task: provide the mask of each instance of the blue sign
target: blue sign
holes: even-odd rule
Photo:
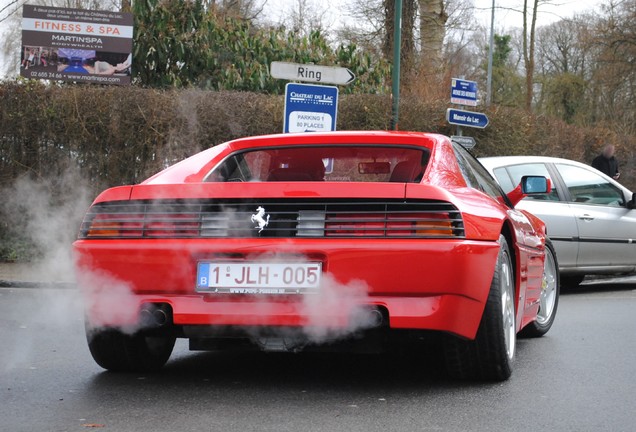
[[[451,103],[459,105],[476,106],[477,104],[477,83],[473,81],[469,81],[456,78],[452,78],[451,85]]]
[[[284,133],[293,132],[313,132],[336,131],[336,126],[338,95],[338,88],[334,86],[327,86],[304,84],[286,83],[285,102],[284,127]]]
[[[482,113],[467,111],[449,108],[446,115],[447,121],[451,124],[462,126],[477,128],[484,128],[488,125],[489,121],[488,117]]]

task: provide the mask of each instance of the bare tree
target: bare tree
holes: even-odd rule
[[[372,52],[379,56],[383,54],[384,37],[386,32],[385,23],[385,6],[383,0],[350,0],[344,7],[344,12],[348,18],[344,23],[342,27],[337,33],[340,40],[356,44],[364,49],[368,52]]]
[[[593,31],[592,39],[593,55],[593,70],[589,84],[592,88],[592,92],[594,111],[594,120],[608,124],[615,130],[625,133],[636,133],[636,0],[612,1],[604,6],[603,15],[598,19]]]
[[[473,0],[419,0],[403,2],[402,51],[407,53],[407,60],[413,51],[411,65],[420,77],[434,71],[441,71],[451,58],[463,57],[466,53],[461,53],[456,50],[466,50],[469,44],[466,32],[475,30]],[[390,59],[392,51],[392,44],[394,0],[349,0],[346,12],[352,19],[346,23],[339,33],[340,37],[363,46],[366,50],[377,50]]]
[[[486,83],[486,71],[483,60],[487,59],[488,51],[488,34],[489,30],[485,27],[473,28],[470,26],[464,29],[460,28],[454,29],[447,37],[444,43],[444,56],[445,66],[448,70],[447,73],[454,77],[460,76],[471,77],[470,79],[481,80]]]
[[[415,21],[417,10],[417,5],[416,0],[404,0],[402,6],[402,27],[400,51],[400,58],[402,70],[407,74],[413,66],[414,62],[415,43],[414,30]],[[394,42],[395,0],[383,0],[384,6],[384,29],[385,29],[382,47],[382,51],[385,58],[391,61],[393,60]]]
[[[329,26],[325,23],[328,10],[320,7],[315,0],[294,0],[293,5],[288,11],[288,15],[284,19],[283,24],[299,36],[307,36],[313,31],[319,30],[324,33]]]
[[[420,18],[420,32],[421,54],[422,65],[425,69],[438,74],[442,68],[443,62],[443,55],[444,39],[446,35],[446,25],[449,17],[444,0],[419,0]]]
[[[228,16],[249,21],[253,21],[259,18],[262,13],[267,2],[267,0],[208,0],[204,3],[207,3],[206,7],[210,8],[214,8],[219,12]]]
[[[522,12],[523,20],[523,55],[525,70],[526,94],[525,107],[527,111],[531,112],[534,92],[534,79],[535,57],[535,45],[536,25],[539,0],[524,0]],[[528,8],[530,2],[530,11]],[[530,23],[527,22],[530,18]]]
[[[536,49],[542,74],[547,74],[570,73],[580,75],[584,75],[588,57],[588,52],[583,44],[584,39],[583,34],[588,31],[586,23],[587,19],[583,16],[579,15],[569,19],[564,19],[538,29],[537,34]]]

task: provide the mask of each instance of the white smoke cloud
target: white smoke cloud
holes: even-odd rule
[[[82,296],[83,305],[90,319],[90,325],[94,327],[105,327],[125,323],[117,326],[126,333],[133,334],[139,327],[138,316],[139,312],[137,300],[129,284],[114,277],[102,271],[78,266],[75,273]]]
[[[0,213],[4,216],[6,224],[23,233],[39,253],[33,262],[20,264],[22,274],[17,276],[19,282],[27,282],[24,288],[13,288],[11,297],[17,309],[11,312],[16,316],[11,324],[16,326],[15,338],[5,342],[6,352],[12,354],[3,359],[2,370],[10,370],[35,361],[38,334],[37,329],[44,327],[55,330],[60,339],[76,337],[77,331],[83,327],[84,310],[88,309],[97,311],[108,320],[119,319],[132,319],[131,313],[132,293],[127,284],[100,272],[82,269],[76,273],[71,243],[76,239],[82,219],[93,197],[87,182],[75,168],[68,168],[59,176],[47,179],[24,176],[1,191],[4,198],[0,203]],[[35,290],[28,283],[35,283]],[[83,287],[79,291],[77,285]]]
[[[46,317],[47,322],[60,327],[77,326],[86,310],[93,319],[90,325],[99,326],[120,322],[130,323],[121,329],[131,333],[137,330],[138,303],[129,283],[97,269],[79,266],[74,260],[71,244],[76,239],[80,224],[92,198],[92,193],[76,170],[70,168],[52,184],[45,180],[19,179],[4,195],[9,198],[2,204],[3,213],[9,215],[12,224],[21,225],[30,239],[42,252],[41,258],[29,266],[37,281],[46,283],[63,281],[77,284],[80,295],[56,295],[53,283],[47,290],[38,290],[38,300],[27,305],[22,303],[25,327],[40,321],[40,317]],[[303,344],[323,344],[341,340],[377,324],[377,317],[370,313],[368,305],[372,304],[368,294],[368,286],[361,280],[343,282],[336,280],[330,273],[323,273],[321,287],[316,293],[302,294],[295,299],[300,305],[300,313],[307,318],[306,325],[293,332],[295,338],[299,333]],[[296,253],[288,253],[293,240],[283,242],[277,241],[279,250],[266,254],[247,256],[246,261],[265,262],[308,262],[307,258]],[[32,353],[32,344],[27,338],[14,348],[17,354],[12,364],[18,364]],[[267,313],[267,301],[263,301],[262,313]],[[261,333],[253,335],[255,340],[262,337]],[[64,191],[54,194],[54,190]]]
[[[338,281],[331,273],[325,272],[321,275],[321,281],[319,289],[315,292],[297,295],[301,296],[291,301],[298,301],[300,305],[299,311],[301,316],[306,318],[305,324],[296,333],[293,328],[279,331],[281,337],[285,338],[290,337],[296,341],[291,340],[289,344],[326,344],[339,341],[354,335],[361,331],[372,328],[378,324],[378,316],[371,312],[373,308],[373,302],[368,293],[370,287],[362,280],[356,279],[346,282]],[[287,263],[312,262],[305,257],[285,252],[287,245],[293,242],[289,240],[279,244],[279,251],[270,252],[265,254],[254,254],[246,257],[246,262],[281,263]],[[268,310],[268,301],[276,300],[275,296],[266,299],[259,309],[259,313],[268,314],[274,310]],[[251,336],[262,345],[268,341],[263,339],[260,329],[254,329]],[[280,336],[275,333],[274,337]]]
[[[26,176],[19,179],[9,188],[3,192],[5,199],[1,208],[12,226],[22,228],[22,232],[36,247],[43,256],[32,264],[31,272],[41,278],[40,282],[72,281],[73,265],[70,245],[76,237],[82,218],[90,203],[90,192],[77,170],[69,168],[60,176],[53,179],[42,179],[34,180]],[[62,193],[53,193],[56,189]]]
[[[340,283],[329,273],[324,273],[322,277],[320,291],[315,295],[305,295],[302,299],[302,313],[309,318],[307,325],[303,327],[303,332],[312,343],[326,343],[336,341],[352,335],[359,331],[371,328],[375,323],[375,317],[369,313],[369,308],[364,306],[371,304],[368,294],[368,286],[364,281],[354,280],[346,284]],[[337,322],[330,322],[331,318]]]

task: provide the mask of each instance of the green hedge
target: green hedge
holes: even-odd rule
[[[70,195],[77,194],[68,184],[84,185],[83,193],[91,197],[106,187],[139,182],[162,168],[208,147],[238,137],[281,132],[283,125],[283,96],[241,92],[219,92],[190,89],[162,91],[132,87],[81,85],[46,86],[39,82],[20,80],[0,83],[0,199],[2,203],[12,202],[12,209],[0,205],[0,259],[29,259],[28,237],[24,236],[26,220],[16,218],[16,204],[9,197],[16,194],[13,186],[17,179],[29,178],[36,183],[46,185],[50,207],[67,203]],[[532,116],[522,110],[495,107],[487,112],[491,123],[486,130],[465,131],[478,139],[476,152],[479,156],[532,154],[564,157],[589,162],[606,141],[618,144],[618,156],[622,163],[622,182],[631,187],[635,182],[633,157],[629,149],[636,148],[636,137],[619,135],[613,131],[596,128],[582,129],[551,118]],[[390,96],[353,94],[341,96],[339,103],[338,130],[368,130],[388,128],[391,109]],[[450,134],[452,130],[444,119],[448,101],[431,101],[405,96],[401,98],[399,127],[403,130],[429,131]],[[60,181],[70,171],[77,173],[75,182]]]

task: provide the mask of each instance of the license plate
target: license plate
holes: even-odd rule
[[[197,268],[197,291],[213,293],[270,295],[293,294],[304,294],[318,291],[322,272],[322,263],[318,262],[302,263],[238,263],[216,262],[199,262]]]

